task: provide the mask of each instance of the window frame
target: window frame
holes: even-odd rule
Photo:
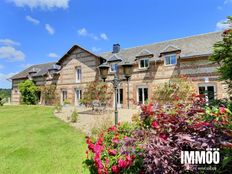
[[[208,83],[200,83],[202,84],[198,84],[198,94],[200,94],[200,90],[199,89],[200,87],[204,87],[205,89],[206,92],[208,87],[210,87],[208,86],[213,87],[214,91],[214,99],[218,98],[217,97],[217,91],[216,84]],[[207,98],[205,98],[206,100],[207,105],[209,102],[210,102],[208,96],[204,96]]]
[[[82,71],[81,67],[76,67],[75,69],[76,79],[76,83],[81,83],[82,77]],[[80,73],[78,75],[78,69]]]
[[[114,73],[118,70],[116,70],[118,68],[118,65],[117,63],[111,63],[110,66],[110,73]],[[112,65],[117,66],[117,68],[115,66],[115,70],[113,72],[112,70],[112,66],[114,66]]]
[[[144,89],[147,89],[147,99],[149,99],[149,90],[148,86],[143,85],[145,86],[143,86],[142,84],[141,86],[137,86],[137,102],[140,103],[139,98],[139,89],[142,89],[142,102],[141,100],[142,103],[140,104],[145,104],[146,100],[145,101]]]
[[[143,59],[139,59],[139,69],[148,69],[150,67],[150,63],[149,58],[141,58]],[[141,61],[144,61],[144,66],[145,64],[145,60],[149,61],[148,62],[148,66],[147,67],[143,66],[145,67],[141,67]]]
[[[167,66],[173,66],[177,65],[177,54],[166,54],[168,55],[164,55],[164,65]],[[173,56],[175,56],[176,62],[175,60],[175,64],[171,64],[171,60],[170,59],[170,64],[167,64],[166,58],[168,57],[171,58]]]

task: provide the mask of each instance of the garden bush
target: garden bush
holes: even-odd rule
[[[167,104],[172,104],[178,100],[178,101],[187,102],[190,100],[191,100],[192,94],[196,93],[195,92],[193,86],[191,82],[187,77],[183,76],[181,76],[177,77],[171,78],[169,82],[166,82],[162,84],[158,85],[155,86],[153,92],[152,97],[152,101],[153,101],[162,105]]]
[[[113,93],[112,89],[107,83],[103,82],[102,82],[94,81],[96,82],[92,82],[87,85],[84,91],[83,96],[80,102],[86,106],[91,106],[93,101],[95,101],[96,100],[102,102],[100,103],[105,103],[107,104],[111,98]]]
[[[78,119],[78,114],[76,110],[74,110],[71,115],[71,121],[72,123],[76,123]]]
[[[21,102],[22,104],[33,105],[37,104],[39,99],[38,98],[38,89],[34,83],[34,82],[30,80],[26,80],[24,81],[19,84],[19,88],[21,95]]]
[[[206,173],[210,171],[199,171],[195,165],[185,165],[180,163],[180,155],[182,150],[206,150],[206,148],[220,148],[221,163],[216,166],[218,170],[209,172],[211,173],[218,172],[229,173],[231,169],[232,163],[230,154],[232,153],[231,149],[232,145],[231,139],[232,135],[231,128],[227,126],[231,123],[231,112],[228,108],[222,107],[216,109],[218,110],[210,110],[205,107],[205,100],[200,96],[194,95],[191,102],[184,103],[180,100],[168,108],[161,107],[154,109],[154,104],[142,105],[141,107],[142,113],[141,111],[139,122],[136,118],[136,124],[132,123],[122,123],[112,127],[102,132],[96,140],[89,137],[86,140],[89,149],[86,151],[87,157],[85,163],[89,168],[91,173],[97,173],[101,174],[112,173],[147,173],[149,174],[158,173]]]

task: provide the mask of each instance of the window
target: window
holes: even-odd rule
[[[215,99],[215,95],[216,91],[215,92],[215,87],[214,85],[206,84],[202,84],[204,85],[199,85],[198,90],[199,90],[199,94],[200,94],[204,95],[207,103],[208,103],[214,100]]]
[[[66,99],[67,101],[67,91],[62,91],[62,101],[63,103]]]
[[[79,67],[77,68],[76,69],[76,82],[79,83],[81,82],[81,68]]]
[[[76,95],[75,102],[77,106],[80,106],[81,102],[80,104],[80,100],[82,99],[82,90],[80,89],[76,89]]]
[[[141,59],[139,65],[139,66],[141,69],[146,68],[150,67],[149,66],[149,59]]]
[[[148,88],[146,87],[139,87],[138,90],[138,97],[137,97],[139,105],[140,104],[145,104],[145,103],[148,99]]]
[[[176,65],[177,61],[176,55],[166,55],[165,58],[165,65]]]
[[[123,89],[121,88],[119,89],[117,89],[117,96],[116,94],[117,98],[116,96],[117,104],[117,105],[120,109],[122,107],[123,103]]]
[[[118,70],[118,64],[114,63],[115,64],[111,64],[111,66],[110,71],[113,72],[117,72]]]

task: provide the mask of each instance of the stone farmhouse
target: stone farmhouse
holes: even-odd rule
[[[209,91],[215,95],[208,96],[209,99],[218,98],[223,98],[227,96],[226,87],[223,83],[218,80],[218,73],[216,72],[217,64],[213,64],[207,60],[212,53],[213,44],[221,39],[221,32],[212,32],[193,36],[176,39],[125,49],[121,49],[119,44],[114,44],[112,51],[100,54],[95,54],[85,49],[78,45],[75,45],[56,62],[34,65],[11,77],[12,83],[12,103],[17,105],[20,101],[20,93],[18,87],[19,83],[27,79],[31,79],[39,86],[54,84],[56,85],[56,92],[61,104],[66,100],[75,105],[80,105],[80,100],[86,85],[91,81],[100,80],[98,66],[104,62],[110,65],[109,77],[107,81],[109,84],[115,72],[119,71],[119,78],[122,73],[122,63],[129,62],[133,64],[133,73],[129,81],[129,93],[130,99],[134,99],[137,103],[143,103],[151,96],[154,85],[166,82],[171,78],[180,75],[186,75],[191,79],[196,90],[201,94],[205,91]],[[122,81],[117,91],[117,103],[119,107],[127,107],[127,81]],[[44,100],[41,96],[40,100],[41,104],[45,104]],[[131,105],[133,104],[131,100]]]

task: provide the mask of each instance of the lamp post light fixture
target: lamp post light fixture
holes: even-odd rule
[[[129,63],[126,63],[122,65],[123,67],[124,75],[127,81],[127,100],[128,110],[129,108],[129,79],[131,76],[133,69],[132,70],[133,65]]]
[[[118,123],[118,116],[117,99],[117,92],[118,86],[123,79],[119,79],[118,77],[118,73],[116,71],[114,74],[114,78],[111,82],[113,85],[115,93],[115,125],[119,124]],[[128,63],[126,63],[122,65],[123,69],[123,73],[125,74],[123,74],[126,78],[128,82],[130,77],[131,77],[132,71],[132,65]],[[105,65],[107,64],[103,64],[99,66],[100,75],[104,82],[105,82],[106,79],[108,75],[108,71],[110,67],[111,66]],[[128,108],[129,106],[129,81],[128,83]]]

